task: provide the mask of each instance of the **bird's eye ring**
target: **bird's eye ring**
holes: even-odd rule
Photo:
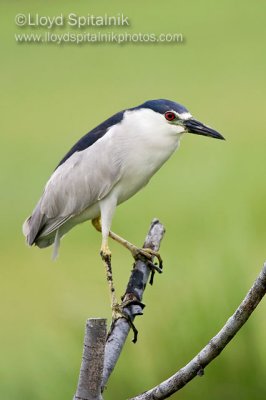
[[[173,121],[176,117],[176,115],[172,112],[166,112],[164,115],[166,119],[166,120],[171,121]]]

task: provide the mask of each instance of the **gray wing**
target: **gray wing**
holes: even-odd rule
[[[32,245],[39,236],[46,236],[55,231],[69,219],[79,214],[87,208],[91,206],[108,194],[121,177],[121,166],[120,161],[113,152],[111,139],[109,135],[105,135],[92,146],[82,151],[74,153],[62,164],[56,169],[47,183],[44,192],[33,213],[24,223],[23,230],[29,244]]]

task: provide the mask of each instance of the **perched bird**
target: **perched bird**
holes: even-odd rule
[[[43,193],[32,214],[25,222],[23,226],[23,231],[29,245],[36,245],[41,248],[55,244],[54,255],[57,253],[61,237],[76,225],[88,220],[92,220],[93,224],[102,234],[101,256],[105,260],[110,258],[110,251],[108,247],[108,236],[112,237],[130,250],[135,257],[140,253],[145,256],[152,257],[151,251],[139,249],[110,231],[112,219],[117,206],[131,197],[148,183],[150,179],[179,146],[180,140],[185,133],[189,133],[207,136],[219,139],[224,139],[222,135],[216,131],[195,120],[185,107],[175,102],[163,99],[147,101],[139,106],[124,110],[119,112],[103,122],[80,139],[70,150],[59,163],[47,183]]]

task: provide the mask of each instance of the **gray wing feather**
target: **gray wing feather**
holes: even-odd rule
[[[118,181],[120,177],[120,165],[112,159],[112,154],[109,158],[105,153],[102,158],[97,152],[93,152],[94,146],[88,149],[78,153],[73,154],[69,159],[54,172],[47,184],[40,204],[41,212],[49,218],[54,218],[71,216],[80,214],[85,209],[106,196],[112,188]]]
[[[27,218],[23,225],[23,232],[27,239],[27,243],[31,246],[34,242],[35,239],[38,234],[40,227],[41,226],[43,221],[44,215],[41,214],[39,210],[39,202],[35,208],[31,216]]]
[[[47,183],[44,192],[33,213],[24,224],[23,230],[29,244],[32,245],[38,237],[42,237],[50,234],[54,232],[68,220],[77,215],[107,195],[119,180],[121,176],[121,165],[119,160],[112,150],[111,139],[106,136],[100,139],[92,146],[80,152],[75,153],[56,169]]]

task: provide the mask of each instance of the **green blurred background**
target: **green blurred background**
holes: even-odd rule
[[[99,257],[100,235],[87,223],[74,229],[62,242],[60,258],[54,264],[51,260],[51,250],[28,249],[21,232],[21,224],[36,203],[48,178],[58,161],[80,136],[117,111],[153,98],[168,98],[186,105],[196,118],[220,131],[228,140],[221,142],[194,135],[186,136],[180,149],[153,179],[147,188],[118,208],[113,223],[113,229],[136,244],[142,244],[151,219],[156,216],[165,224],[167,232],[161,248],[165,271],[145,293],[146,314],[135,322],[140,332],[138,344],[134,345],[128,340],[105,395],[105,399],[124,399],[151,387],[172,374],[190,360],[221,327],[243,297],[257,275],[266,257],[265,112],[265,17],[266,7],[264,2],[199,0],[158,2],[150,1],[45,1],[3,1],[1,5],[1,222],[1,324],[0,399],[71,399],[75,391],[81,358],[84,325],[87,318],[95,316],[110,317],[109,299],[104,270]],[[197,378],[172,398],[187,399],[265,399],[266,357],[266,303],[263,302],[247,324],[221,355],[207,368],[204,378]],[[130,17],[131,25],[127,32],[181,32],[186,39],[183,44],[87,45],[20,45],[15,43],[14,33],[37,32],[41,30],[15,27],[14,16],[22,11],[52,16],[74,12],[80,15],[124,13]],[[115,243],[111,243],[115,281],[119,295],[123,293],[132,263],[130,255]]]

